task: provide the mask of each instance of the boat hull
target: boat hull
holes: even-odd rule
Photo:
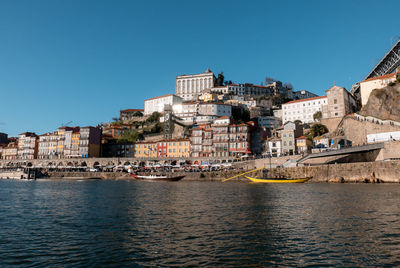
[[[182,176],[169,177],[159,176],[161,177],[154,176],[150,176],[132,175],[131,173],[131,176],[138,180],[153,181],[178,181],[184,178],[186,176],[182,175]]]
[[[303,183],[311,179],[310,177],[305,178],[293,179],[266,179],[254,178],[247,176],[245,176],[246,178],[255,183]]]

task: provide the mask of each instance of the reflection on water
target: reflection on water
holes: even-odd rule
[[[34,182],[0,181],[0,262],[1,266],[13,264],[44,266],[86,265],[95,266],[103,265],[176,266],[237,266],[302,265],[373,266],[385,264],[392,266],[400,265],[400,234],[399,215],[400,185],[336,184],[298,184],[286,185],[202,182],[154,183],[127,181],[38,181]]]

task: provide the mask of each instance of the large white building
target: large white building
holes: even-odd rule
[[[322,111],[324,106],[328,104],[327,96],[320,96],[306,99],[298,100],[291,101],[282,105],[282,121],[284,125],[288,121],[293,121],[299,120],[303,123],[310,123],[314,122],[313,115],[318,111]],[[323,118],[328,117],[325,115],[323,115]]]
[[[169,105],[173,106],[177,104],[181,104],[182,102],[182,98],[173,94],[170,94],[166,95],[160,96],[145,100],[144,103],[144,115],[149,115],[153,113],[153,112],[157,112],[161,113],[164,111],[165,105]]]
[[[205,73],[190,75],[181,75],[176,77],[176,96],[182,97],[185,100],[197,100],[198,96],[205,90],[208,89],[213,88],[215,83],[216,79],[215,75],[208,68]]]

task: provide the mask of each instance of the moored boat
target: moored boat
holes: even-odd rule
[[[311,177],[301,178],[264,178],[255,178],[247,176],[243,176],[245,177],[251,181],[255,183],[303,183],[311,179]]]
[[[185,177],[184,175],[178,176],[174,176],[168,177],[170,176],[156,175],[139,175],[129,174],[133,177],[139,180],[157,181],[178,181]]]

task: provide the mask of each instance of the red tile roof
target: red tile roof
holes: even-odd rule
[[[362,81],[360,82],[365,82],[375,80],[382,79],[386,79],[390,78],[395,77],[400,73],[398,72],[394,72],[396,73],[393,73],[381,76],[375,77],[370,78]]]
[[[308,98],[304,99],[294,100],[283,104],[283,105],[295,103],[314,100],[325,98],[328,96],[318,96],[316,97]]]
[[[174,96],[174,94],[167,94],[165,95],[159,96],[144,100],[146,101],[155,99],[167,97],[172,96]]]
[[[123,110],[120,110],[120,112],[138,112],[136,111],[142,112],[145,110],[143,109],[127,109]]]

